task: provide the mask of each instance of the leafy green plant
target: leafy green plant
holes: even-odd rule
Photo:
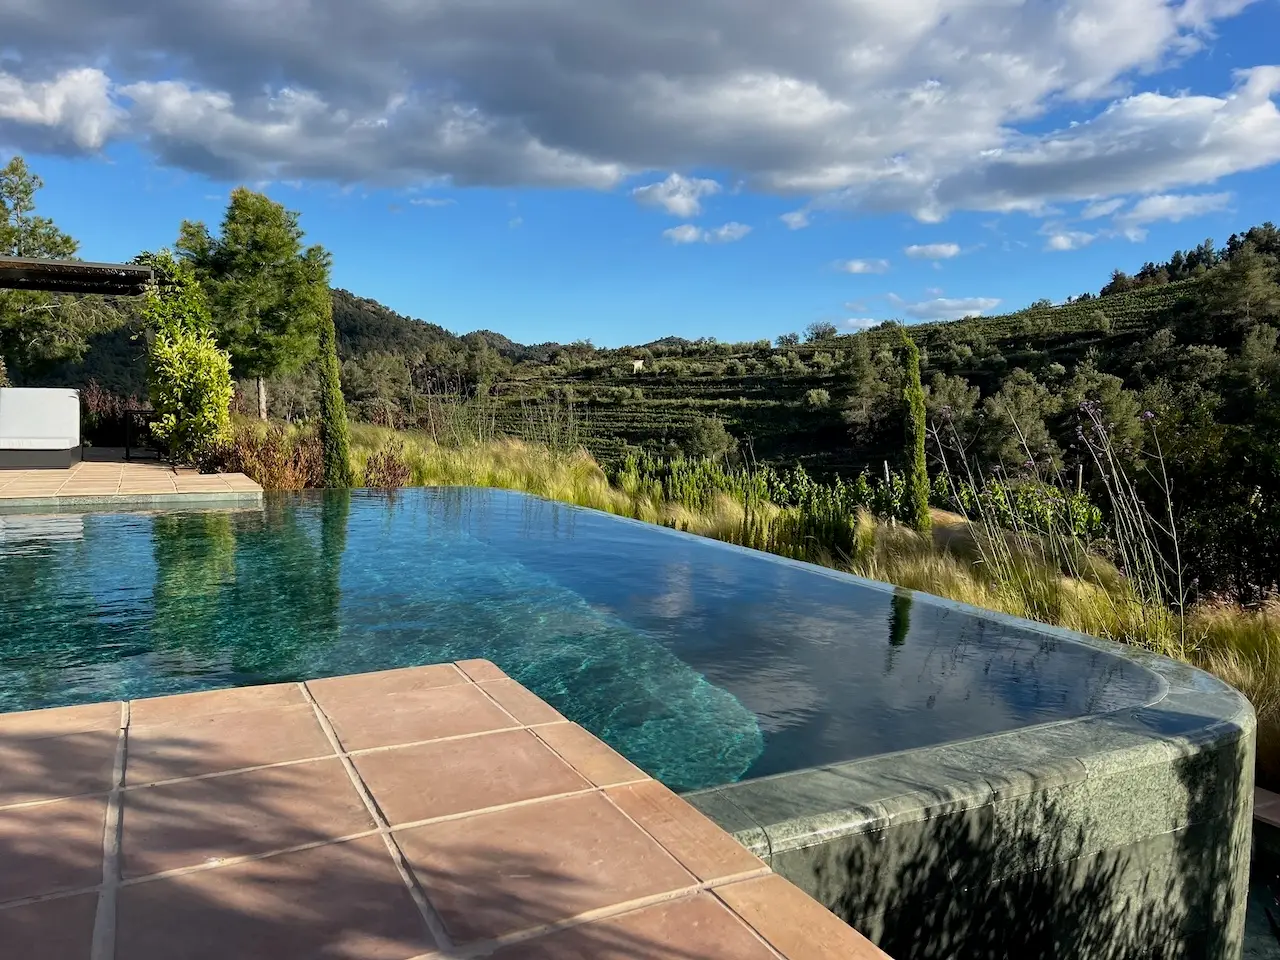
[[[148,353],[149,394],[158,418],[151,425],[152,435],[164,446],[173,461],[203,463],[229,436],[232,389],[230,356],[218,347],[211,331],[211,321],[203,291],[190,269],[174,261],[167,251],[150,258],[159,278],[146,293],[142,313],[153,333]]]

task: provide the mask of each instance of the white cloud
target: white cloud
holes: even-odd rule
[[[1248,0],[1074,0],[1065,4],[915,0],[891,5],[809,0],[787,6],[768,0],[688,0],[655,17],[645,0],[514,0],[478,5],[468,0],[375,3],[361,6],[357,30],[329,4],[261,0],[247,17],[243,0],[173,0],[161,18],[146,0],[26,0],[5,21],[4,49],[22,51],[0,70],[0,146],[23,151],[94,152],[122,140],[141,146],[161,163],[227,180],[304,180],[368,186],[425,184],[615,188],[629,176],[679,169],[714,169],[751,190],[819,196],[811,206],[905,213],[936,222],[955,210],[1040,211],[1055,203],[1181,191],[1280,161],[1280,66],[1257,66],[1239,73],[1233,89],[1162,94],[1131,89],[1202,47],[1220,21],[1241,11]],[[656,205],[691,218],[707,194],[679,187]],[[1046,134],[1038,124],[1057,107],[1071,110],[1082,122]]]
[[[924,292],[927,296],[934,297],[940,297],[944,294],[944,290],[942,288],[934,287],[925,287]]]
[[[1107,200],[1090,202],[1085,206],[1080,214],[1080,219],[1087,220],[1096,219],[1112,215],[1126,203],[1125,198],[1113,198]]]
[[[889,261],[884,259],[853,259],[841,262],[838,266],[841,271],[852,274],[882,274],[888,271],[890,267]]]
[[[1045,246],[1045,250],[1062,252],[1080,249],[1093,242],[1097,235],[1081,231],[1062,230],[1049,233]]]
[[[781,215],[780,220],[791,230],[797,230],[807,228],[810,224],[810,212],[804,208],[799,210],[788,212]]]
[[[953,298],[940,297],[923,301],[910,302],[894,294],[889,294],[888,299],[898,309],[914,319],[934,321],[947,321],[982,315],[995,308],[1001,303],[1001,299],[985,297]]]
[[[686,224],[663,231],[662,235],[673,243],[681,245],[700,242],[711,243],[730,243],[741,239],[751,232],[751,226],[735,222],[730,222],[716,228],[704,229],[692,224]]]
[[[933,243],[935,244],[915,245],[908,246],[903,250],[907,256],[913,259],[937,260],[955,258],[961,251],[960,245],[953,243]]]
[[[691,179],[673,172],[664,181],[633,189],[632,194],[641,204],[660,207],[672,215],[685,218],[697,216],[702,212],[701,199],[720,192],[722,188],[717,181],[709,179]]]
[[[875,318],[859,317],[851,317],[840,322],[839,326],[853,330],[862,330],[869,329],[878,325],[884,321]]]
[[[34,143],[45,149],[55,149],[60,146],[91,152],[101,149],[125,119],[127,113],[110,97],[110,81],[104,72],[94,67],[65,70],[49,80],[27,82],[0,70],[0,143],[7,125],[28,131]]]
[[[727,243],[739,241],[752,231],[750,226],[736,222],[731,222],[708,231],[706,236],[707,242],[716,243]]]
[[[524,222],[523,217],[517,215],[509,220],[508,225],[510,229],[517,229],[523,226]]]
[[[420,206],[431,208],[438,208],[455,205],[457,201],[451,198],[416,197],[409,200],[410,204]]]
[[[1147,235],[1143,225],[1160,221],[1178,222],[1222,210],[1228,206],[1232,198],[1230,193],[1172,195],[1168,194],[1148,196],[1140,200],[1129,210],[1115,217],[1114,222],[1123,234],[1131,240],[1140,241]]]

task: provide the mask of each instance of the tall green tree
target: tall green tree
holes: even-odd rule
[[[68,259],[74,257],[79,245],[72,237],[59,229],[51,219],[35,215],[35,193],[44,187],[41,178],[31,171],[21,156],[15,156],[0,171],[0,254],[17,257]]]
[[[325,487],[343,490],[351,485],[349,426],[340,380],[340,369],[336,346],[336,332],[332,312],[332,302],[325,288],[325,303],[329,305],[320,324],[319,335],[319,359],[320,387],[319,391],[320,425],[323,454]]]
[[[214,236],[202,222],[183,221],[177,247],[179,254],[193,265],[201,282],[209,294],[219,342],[231,355],[234,374],[256,380],[259,418],[267,419],[267,377],[295,372],[317,356],[321,326],[332,321],[328,286],[330,255],[318,244],[305,248],[297,214],[263,195],[239,186],[233,192],[218,236]]]
[[[43,365],[81,356],[91,334],[113,322],[118,325],[119,315],[105,306],[101,297],[57,296],[41,292],[0,290],[0,367],[5,367],[22,383]],[[36,214],[36,194],[43,186],[43,181],[29,168],[22,157],[16,156],[0,169],[0,255],[52,259],[74,259],[79,244],[50,219]]]
[[[914,341],[904,330],[900,330],[905,352],[905,385],[903,394],[907,413],[905,420],[905,435],[907,460],[905,509],[909,526],[918,532],[928,534],[932,520],[929,508],[929,484],[926,459],[926,405],[920,370],[921,364],[920,352]]]
[[[1205,306],[1210,314],[1219,318],[1228,328],[1245,327],[1280,316],[1280,270],[1275,257],[1259,251],[1252,241],[1246,241],[1214,274],[1205,288]]]

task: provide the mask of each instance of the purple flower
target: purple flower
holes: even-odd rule
[[[1146,410],[1141,415],[1141,419],[1143,422],[1147,422],[1155,418],[1156,414],[1150,410]]]

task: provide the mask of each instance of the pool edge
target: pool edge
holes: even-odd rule
[[[1023,956],[1055,947],[1044,938],[1096,943],[1094,956],[1148,956],[1167,948],[1180,956],[1235,960],[1241,953],[1248,884],[1256,720],[1252,706],[1242,694],[1208,674],[1178,662],[1136,651],[1133,659],[1165,680],[1166,694],[1150,704],[973,739],[796,771],[689,793],[686,798],[785,876],[897,957],[912,957],[911,930],[932,944],[954,941],[959,956],[983,941],[976,927],[1003,927],[1001,946]],[[1017,900],[1056,916],[1051,925],[1006,914]],[[1128,649],[1098,640],[1107,651],[1126,656]]]

